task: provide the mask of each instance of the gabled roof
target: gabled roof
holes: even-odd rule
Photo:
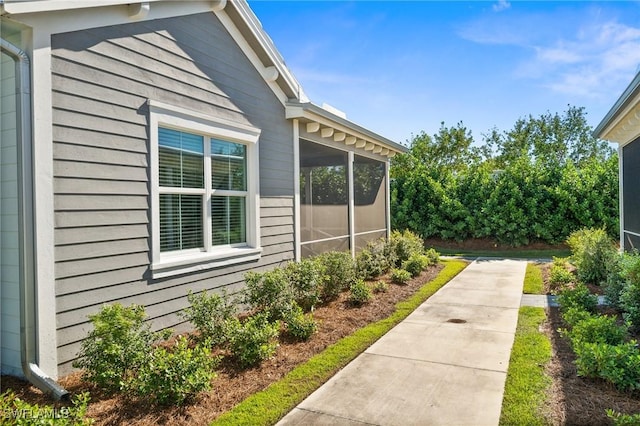
[[[640,71],[638,73],[594,131],[596,137],[614,142],[624,145],[636,139],[640,134]]]
[[[301,86],[286,66],[283,59],[270,38],[263,29],[261,23],[250,8],[245,0],[216,0],[202,3],[208,3],[211,10],[216,11],[224,9],[262,63],[263,69],[259,71],[271,81],[275,81],[287,97],[308,101]],[[19,15],[69,10],[89,9],[104,7],[129,5],[129,17],[143,18],[156,3],[170,3],[165,0],[150,0],[139,2],[128,0],[4,0],[0,0],[0,13],[11,17]],[[185,14],[193,13],[185,9]]]
[[[349,145],[354,139],[356,147],[390,156],[398,152],[407,151],[405,147],[372,132],[328,110],[311,103],[297,80],[288,68],[282,56],[271,39],[264,30],[262,25],[245,0],[220,0],[193,2],[158,0],[137,1],[124,0],[0,0],[0,15],[19,20],[20,16],[25,15],[96,8],[114,6],[127,6],[128,15],[122,14],[122,22],[145,18],[154,5],[162,3],[176,5],[201,3],[212,11],[224,11],[239,33],[231,34],[238,41],[237,34],[242,38],[244,46],[249,48],[251,52],[245,51],[254,65],[269,84],[275,84],[281,93],[279,97],[285,105],[288,119],[298,118],[307,123],[315,123],[326,128],[335,129],[339,139],[343,133]],[[187,14],[194,13],[192,8],[175,9],[180,13]]]

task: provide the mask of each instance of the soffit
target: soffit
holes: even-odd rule
[[[640,134],[640,73],[638,73],[632,82],[622,94],[594,131],[594,135],[599,138],[625,145],[636,139]]]

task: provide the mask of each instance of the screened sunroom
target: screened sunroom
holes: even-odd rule
[[[366,246],[368,242],[388,236],[390,228],[389,189],[389,159],[398,152],[404,151],[404,147],[372,133],[348,121],[338,113],[310,104],[298,104],[288,107],[288,118],[295,118],[298,123],[297,150],[299,178],[297,184],[297,205],[299,209],[297,228],[299,237],[298,242],[299,257],[303,258],[329,251],[350,251],[354,254]]]

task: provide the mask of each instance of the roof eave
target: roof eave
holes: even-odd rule
[[[632,81],[605,116],[593,131],[593,135],[597,138],[603,139],[622,144],[629,142],[623,138],[613,136],[612,132],[617,126],[621,125],[621,121],[634,107],[640,105],[640,72],[638,72]],[[636,119],[640,119],[640,117],[635,117]]]
[[[241,27],[241,31],[244,37],[250,37],[249,43],[254,50],[259,49],[258,55],[261,59],[265,68],[273,66],[278,71],[276,83],[287,97],[297,99],[301,101],[309,101],[299,83],[288,68],[273,42],[263,29],[259,20],[250,8],[246,0],[216,0],[211,2],[211,9],[226,9],[231,12],[231,16],[236,26]],[[0,0],[0,11],[2,15],[17,15],[92,8],[125,5],[160,3],[166,0],[146,0],[142,1],[122,0],[59,0],[15,0],[7,2]]]
[[[143,1],[121,0],[93,0],[89,2],[85,0],[12,0],[0,3],[3,14],[22,14],[48,12],[58,11],[109,6],[130,4],[133,3],[148,3],[161,1],[163,0],[147,0]]]
[[[309,100],[303,90],[301,85],[285,64],[285,61],[272,40],[263,28],[261,22],[249,6],[246,0],[235,0],[228,2],[227,8],[231,5],[241,18],[245,26],[245,36],[249,35],[255,42],[250,44],[255,48],[261,49],[262,57],[261,59],[266,62],[265,67],[274,66],[279,73],[276,81],[286,95],[304,102]]]
[[[388,156],[392,156],[396,153],[405,153],[408,149],[404,146],[399,144],[357,124],[310,102],[305,102],[289,101],[286,106],[286,119],[304,119],[311,123],[318,123],[324,126],[336,127],[339,132],[348,133],[348,136],[354,136],[358,141],[363,140],[386,149],[392,155],[382,154]],[[348,141],[347,134],[343,140]],[[373,151],[376,153],[374,147]]]

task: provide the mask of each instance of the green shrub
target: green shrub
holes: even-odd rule
[[[562,267],[566,269],[567,265],[569,262],[569,258],[567,257],[560,257],[552,256],[552,265]]]
[[[367,246],[356,255],[356,266],[357,276],[362,279],[367,280],[374,279],[386,272],[390,267],[390,265],[385,254],[385,246],[384,241],[380,240],[378,241],[368,243]]]
[[[410,272],[403,269],[394,269],[391,274],[391,278],[394,283],[403,285],[407,283],[411,278],[411,274]]]
[[[285,314],[284,321],[287,333],[294,338],[301,341],[307,341],[317,330],[317,324],[313,318],[313,314],[304,314],[303,310],[298,305],[294,303],[289,311]]]
[[[574,307],[576,306],[567,308],[562,310],[562,316],[564,321],[571,327],[572,327],[579,322],[593,317],[592,314],[580,307]]]
[[[419,276],[421,272],[429,267],[430,261],[428,257],[424,255],[413,254],[410,258],[402,263],[402,268],[410,273],[412,277]]]
[[[212,357],[207,345],[197,345],[193,348],[189,348],[187,338],[179,336],[176,341],[174,347],[170,350],[160,347],[154,349],[148,362],[141,366],[135,379],[137,395],[151,398],[160,405],[168,405],[173,404],[180,405],[200,392],[210,390],[211,382],[216,375],[214,371],[217,365],[218,360]]]
[[[293,297],[297,304],[306,311],[312,310],[315,306],[321,302],[323,283],[325,280],[324,269],[321,263],[314,259],[304,259],[298,262],[289,262],[284,269],[289,281],[293,293]]]
[[[249,317],[246,321],[242,323],[236,320],[231,328],[230,341],[230,349],[232,354],[244,368],[254,366],[271,357],[276,351],[278,346],[277,341],[279,327],[278,323],[270,323],[269,318],[266,312],[262,312]]]
[[[374,283],[374,284],[372,289],[374,293],[385,293],[389,290],[389,286],[385,281],[379,280]]]
[[[588,377],[601,378],[611,383],[618,389],[622,391],[631,391],[640,389],[640,354],[639,354],[636,341],[632,341],[618,345],[611,345],[604,343],[598,343],[580,342],[574,345],[574,351],[577,357],[575,362],[577,367],[578,375]]]
[[[18,398],[10,389],[0,394],[0,424],[23,426],[43,426],[47,425],[66,426],[84,426],[93,424],[94,420],[86,417],[86,414],[90,397],[88,392],[83,392],[72,397],[71,406],[55,407],[57,406],[31,404]]]
[[[582,342],[595,343],[603,343],[611,345],[618,345],[623,343],[627,336],[627,327],[618,325],[615,317],[611,316],[596,315],[583,318],[575,323],[570,331],[566,333],[574,346]]]
[[[619,297],[619,304],[623,313],[623,317],[631,326],[634,330],[640,329],[640,282],[630,282],[626,281]]]
[[[612,265],[606,280],[603,284],[603,293],[608,304],[618,309],[622,310],[620,303],[620,297],[625,285],[626,280],[623,276],[623,270],[630,265],[627,264],[634,258],[631,255],[624,253],[617,257],[615,262]]]
[[[97,385],[103,389],[109,391],[127,390],[130,386],[139,367],[147,363],[151,353],[153,344],[160,340],[168,338],[172,331],[165,331],[161,333],[151,332],[149,325],[144,322],[145,316],[144,307],[136,305],[125,307],[117,303],[112,305],[104,305],[99,313],[88,316],[94,328],[81,344],[81,349],[77,360],[73,363],[74,367],[84,369],[83,376],[86,380]]]
[[[324,269],[324,280],[322,288],[322,296],[324,301],[335,299],[343,290],[346,290],[355,279],[356,275],[354,262],[350,253],[346,252],[339,252],[333,251],[324,253],[316,257],[316,259]]]
[[[440,256],[438,252],[433,248],[430,248],[423,253],[426,257],[428,261],[428,266],[432,266],[438,264],[440,260]]]
[[[365,281],[361,279],[357,279],[354,283],[351,284],[350,289],[349,302],[354,305],[359,306],[364,304],[368,302],[372,298],[372,294],[371,290]]]
[[[635,426],[640,425],[640,413],[629,414],[625,414],[608,409],[606,411],[608,418],[612,420],[614,426]]]
[[[549,280],[551,286],[555,289],[561,288],[568,284],[575,282],[575,276],[571,272],[567,270],[565,266],[559,266],[555,264],[551,265]]]
[[[293,300],[293,292],[289,284],[289,280],[284,270],[280,268],[276,268],[269,271],[261,273],[250,271],[245,274],[246,287],[244,300],[252,308],[260,312],[266,312],[271,320],[281,319],[290,306]]]
[[[422,254],[424,250],[424,241],[416,234],[407,229],[401,232],[396,230],[392,231],[389,241],[390,251],[394,252],[395,255],[391,266],[400,267],[404,261],[408,260],[413,254]]]
[[[573,288],[566,288],[561,291],[558,296],[558,302],[563,311],[570,308],[575,307],[589,312],[594,313],[596,309],[598,301],[597,296],[590,293],[589,289],[583,284],[579,283]]]
[[[604,229],[581,229],[570,234],[567,243],[570,247],[572,251],[572,260],[577,269],[578,278],[582,281],[598,285],[606,279],[610,266],[615,263],[615,259],[617,255],[617,250],[611,239],[607,234]]]
[[[640,255],[635,252],[630,254],[624,254],[618,257],[618,261],[611,269],[605,288],[605,294],[609,302],[621,310],[626,321],[630,323],[632,328],[636,331],[640,329]]]
[[[236,312],[236,304],[230,301],[224,289],[222,296],[213,292],[210,296],[206,291],[199,293],[195,293],[189,292],[188,300],[191,305],[178,314],[183,318],[192,323],[200,333],[200,340],[209,342],[213,345],[220,345],[226,343],[228,336],[227,330],[229,320],[235,316]]]

